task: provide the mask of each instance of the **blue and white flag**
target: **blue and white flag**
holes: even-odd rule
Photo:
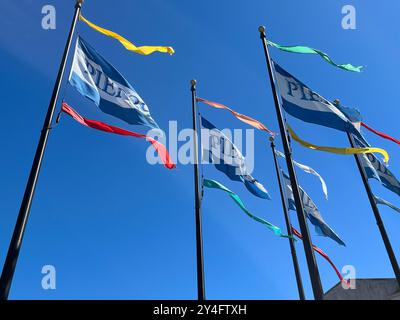
[[[356,108],[349,107],[341,105],[337,100],[335,100],[334,105],[336,107],[346,116],[357,129],[359,131],[361,130],[361,126],[362,116],[360,111]]]
[[[393,173],[389,170],[387,166],[383,164],[381,160],[379,160],[374,154],[371,153],[367,154],[363,154],[360,158],[365,171],[369,179],[375,179],[379,181],[386,188],[391,191],[400,196],[400,183]],[[356,138],[355,141],[356,146],[361,147],[369,146],[361,142]]]
[[[324,220],[316,205],[306,192],[299,186],[300,195],[303,205],[305,214],[309,220],[315,227],[317,234],[327,237],[331,238],[339,244],[345,246],[345,244],[335,232],[331,228]],[[295,203],[290,180],[289,176],[282,170],[281,171],[284,178],[285,191],[288,202],[287,202],[289,210],[295,211],[296,209]]]
[[[323,178],[317,171],[310,167],[300,163],[294,160],[292,160],[293,164],[305,172],[313,175],[319,178],[319,179],[321,183],[322,189],[325,196],[326,200],[328,200],[328,192],[326,183]],[[283,158],[286,158],[284,154],[280,151],[279,150],[275,150],[275,154]]]
[[[400,213],[400,208],[397,207],[391,203],[377,196],[374,196],[375,200],[377,204],[385,205],[389,207],[399,213]]]
[[[274,66],[277,84],[278,85],[282,100],[282,106],[287,113],[303,121],[320,125],[346,132],[350,132],[360,136],[360,134],[351,122],[342,111],[341,111],[330,102],[312,90],[282,68],[274,61]]]
[[[120,119],[130,124],[137,125],[144,125],[153,128],[158,128],[157,124],[151,116],[147,105],[134,89],[116,69],[99,54],[85,41],[80,37],[78,37],[69,79],[69,83],[73,86],[84,96],[91,100],[104,112]]]
[[[246,162],[244,157],[238,148],[219,130],[216,127],[203,117],[200,117],[202,128],[209,130],[202,130],[201,140],[202,146],[202,159],[208,163],[213,163],[218,170],[226,174],[231,180],[243,182],[247,189],[256,196],[265,199],[271,199],[267,191],[262,184],[255,179],[250,173],[246,166]]]

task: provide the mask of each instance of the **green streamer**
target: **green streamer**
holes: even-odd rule
[[[294,53],[303,54],[316,54],[320,55],[323,59],[332,65],[341,69],[354,72],[361,72],[363,67],[364,66],[359,66],[357,67],[350,64],[337,64],[334,62],[332,60],[327,54],[319,50],[304,46],[285,46],[277,44],[271,41],[268,41],[268,44],[273,47],[277,48],[283,51]]]
[[[271,230],[278,236],[286,238],[291,238],[295,240],[297,240],[295,238],[287,235],[283,234],[280,228],[263,219],[252,214],[248,211],[243,202],[238,195],[233,192],[218,182],[214,180],[204,179],[203,182],[204,187],[222,190],[222,191],[226,192],[245,213],[250,217],[256,221],[265,225],[265,226]]]

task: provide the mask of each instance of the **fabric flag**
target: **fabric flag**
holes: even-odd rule
[[[368,158],[366,154],[363,154],[361,158],[361,162],[364,167],[366,173],[368,178],[371,179],[375,179],[381,182],[381,180],[376,168],[374,166],[370,160]]]
[[[368,147],[356,148],[347,147],[345,148],[330,147],[324,146],[318,146],[316,145],[301,139],[298,136],[288,124],[287,128],[292,138],[303,146],[311,149],[321,151],[344,155],[355,154],[369,154],[374,152],[382,154],[384,156],[384,160],[387,164],[389,160],[389,156],[386,150],[379,148]]]
[[[290,115],[303,121],[329,127],[341,131],[353,133],[361,139],[363,138],[360,133],[342,112],[330,102],[312,90],[282,68],[275,62],[273,62],[274,66],[277,84],[278,85],[282,100],[282,106]]]
[[[312,244],[313,248],[313,250],[323,257],[332,267],[337,275],[339,277],[340,281],[345,281],[343,277],[338,269],[329,257],[323,250],[316,246],[317,245]],[[303,238],[301,233],[296,229],[292,226],[291,229],[292,229],[292,233],[297,237],[302,240]]]
[[[69,83],[77,89],[79,93],[91,100],[104,112],[120,119],[130,124],[137,125],[144,125],[153,128],[158,128],[157,124],[151,116],[147,105],[133,88],[117,70],[101,56],[85,41],[79,36],[76,45],[75,52],[69,79]]]
[[[138,47],[136,46],[128,40],[116,33],[98,26],[93,23],[89,21],[80,14],[80,20],[86,23],[90,27],[99,32],[105,35],[113,38],[119,41],[127,50],[143,55],[148,55],[155,52],[167,53],[171,55],[174,54],[174,50],[172,47],[162,46],[142,46]]]
[[[278,227],[263,219],[252,214],[245,206],[243,202],[238,195],[233,192],[220,183],[214,180],[204,179],[203,182],[203,186],[207,188],[219,189],[227,193],[235,202],[241,209],[244,212],[251,218],[254,220],[263,224],[272,231],[278,236],[288,238],[289,236],[282,233],[281,229]]]
[[[384,187],[400,196],[400,183],[398,179],[394,175],[375,155],[369,153],[361,157],[361,162],[369,179],[375,179],[381,182]],[[364,147],[365,145],[357,139],[354,139],[357,146]]]
[[[379,131],[371,127],[364,122],[363,121],[361,114],[359,110],[355,108],[351,108],[343,106],[342,106],[338,100],[334,100],[334,104],[353,124],[357,129],[359,131],[361,131],[361,127],[362,127],[382,138],[389,140],[400,145],[400,140],[392,137],[389,135],[385,133]],[[364,143],[367,143],[365,139],[364,138]]]
[[[306,215],[309,220],[315,227],[317,234],[327,237],[332,239],[341,245],[345,246],[345,244],[340,238],[329,226],[324,220],[316,205],[306,192],[299,186],[300,195],[304,209]],[[296,210],[296,208],[290,180],[289,176],[282,170],[281,170],[285,183],[285,190],[286,196],[288,200],[288,206],[289,210]]]
[[[227,110],[232,114],[238,119],[241,121],[250,125],[257,129],[264,131],[268,133],[272,136],[276,136],[276,133],[270,130],[262,123],[246,115],[241,114],[237,112],[222,104],[210,101],[198,97],[195,99],[199,102],[202,102],[208,105],[219,109],[223,109]]]
[[[371,127],[364,122],[363,121],[362,116],[359,110],[355,108],[353,108],[342,106],[338,100],[335,100],[334,104],[339,110],[343,112],[346,116],[353,124],[357,129],[359,131],[360,131],[362,127],[379,136],[383,138],[391,141],[395,143],[400,145],[400,140],[392,137],[389,135],[385,133],[378,131],[375,129]],[[363,141],[366,142],[365,138]]]
[[[322,189],[326,199],[328,200],[328,195],[327,186],[324,180],[320,174],[312,168],[303,164],[299,163],[294,160],[293,159],[293,164],[305,172],[313,175],[319,178],[319,179],[321,183]],[[275,150],[276,155],[281,157],[284,158],[285,158],[285,156],[281,151],[277,150]]]
[[[303,54],[317,54],[327,62],[332,65],[341,69],[354,72],[361,72],[363,66],[354,66],[350,64],[337,64],[325,53],[319,50],[304,46],[285,46],[277,44],[271,41],[267,41],[269,45],[283,51],[294,53]]]
[[[150,142],[157,152],[166,168],[171,169],[175,168],[176,166],[173,162],[165,146],[159,142],[148,136],[129,131],[121,128],[106,124],[106,123],[99,121],[87,119],[83,117],[66,103],[64,101],[62,104],[62,111],[70,116],[79,123],[85,126],[102,131],[103,131],[120,135],[129,136],[140,138],[143,138]]]
[[[335,107],[339,109],[347,118],[356,128],[359,132],[361,130],[361,126],[362,116],[359,110],[355,108],[348,107],[341,105],[339,100],[335,100],[333,103]]]
[[[399,214],[400,212],[400,208],[399,208],[387,201],[379,197],[375,196],[374,197],[377,204],[385,205],[398,212]]]
[[[271,199],[267,191],[262,184],[257,181],[248,171],[246,167],[245,159],[237,147],[219,130],[216,127],[203,117],[200,117],[202,128],[209,129],[205,131],[202,129],[202,139],[201,137],[203,160],[205,161],[213,163],[216,168],[227,175],[231,180],[243,182],[248,190],[254,195],[261,198],[270,200]]]

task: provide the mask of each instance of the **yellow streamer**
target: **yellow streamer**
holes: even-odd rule
[[[174,50],[172,47],[160,46],[142,46],[138,47],[133,44],[128,40],[124,38],[118,34],[114,32],[100,27],[96,25],[89,21],[80,14],[80,20],[84,22],[89,26],[95,30],[105,35],[113,38],[119,41],[127,50],[132,51],[136,53],[144,55],[148,55],[154,52],[170,53],[170,55],[174,54]]]
[[[384,160],[387,164],[389,160],[389,156],[386,150],[379,148],[374,148],[370,147],[366,148],[340,148],[334,147],[318,146],[305,141],[299,138],[292,128],[288,125],[287,127],[290,134],[293,139],[302,145],[308,148],[315,150],[323,151],[338,154],[342,154],[346,155],[351,154],[358,154],[375,153],[379,153],[383,155],[384,156]]]

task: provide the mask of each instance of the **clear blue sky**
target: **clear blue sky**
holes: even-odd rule
[[[298,56],[270,49],[273,58],[294,75],[328,99],[340,98],[344,105],[357,107],[362,111],[365,122],[398,138],[399,111],[396,97],[400,54],[398,13],[400,3],[394,0],[377,3],[357,0],[350,1],[357,8],[357,30],[343,30],[341,9],[348,1],[238,1],[120,0],[114,1],[86,0],[82,12],[90,20],[118,32],[137,44],[172,45],[176,51],[176,55],[155,54],[145,57],[126,51],[116,42],[95,32],[80,22],[76,31],[121,71],[149,105],[153,116],[162,128],[167,129],[169,120],[177,120],[180,129],[191,126],[190,78],[197,78],[199,96],[224,103],[263,122],[274,131],[278,128],[257,26],[264,24],[271,39],[277,43],[309,45],[327,52],[336,62],[367,66],[364,73],[358,74],[336,69],[315,56]],[[145,154],[148,144],[141,140],[111,135],[84,128],[65,116],[61,123],[51,134],[10,295],[11,299],[196,299],[195,238],[192,166],[180,166],[174,171],[147,164]],[[74,1],[5,0],[1,2],[0,60],[2,109],[0,173],[0,263],[3,264],[53,85],[72,16]],[[287,240],[276,237],[261,225],[247,218],[225,194],[215,190],[206,190],[203,205],[203,222],[205,271],[207,298],[215,299],[297,299],[297,293]],[[330,201],[325,200],[317,179],[298,171],[300,182],[317,204],[326,220],[348,244],[341,248],[332,240],[319,237],[312,231],[314,242],[326,251],[339,267],[350,264],[356,267],[357,277],[392,277],[392,271],[364,191],[353,157],[320,153],[294,145],[295,159],[316,169],[327,181]],[[205,177],[218,180],[239,194],[251,211],[284,228],[284,223],[271,153],[265,133],[256,132],[256,158],[254,175],[271,191],[272,202],[256,198],[238,183],[232,182],[211,166],[205,168]],[[348,144],[346,136],[334,130],[287,118],[301,136],[318,144],[344,146]],[[60,95],[84,115],[114,123],[123,124],[98,112],[91,103],[65,84]],[[400,260],[400,215],[387,208],[380,209],[394,248]],[[224,112],[201,105],[204,116],[221,128],[248,128]],[[387,149],[391,156],[390,169],[400,177],[399,146],[367,133],[370,143]],[[41,7],[51,3],[57,8],[57,29],[46,31],[41,28]],[[57,272],[57,289],[45,291],[41,287],[41,267],[47,264],[55,265]],[[324,290],[331,288],[338,280],[331,267],[317,256]],[[307,297],[312,297],[302,246],[297,244]],[[372,181],[375,193],[400,206],[398,197]],[[292,213],[293,222],[297,225],[296,216]]]

